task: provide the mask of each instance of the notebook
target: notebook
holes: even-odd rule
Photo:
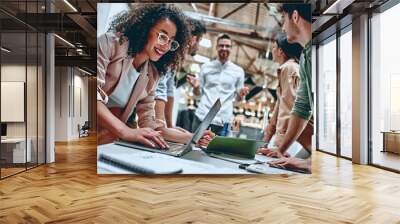
[[[163,157],[156,154],[141,154],[119,153],[113,153],[103,154],[103,153],[99,155],[99,162],[102,162],[108,165],[110,165],[120,169],[125,170],[139,174],[174,174],[182,172],[182,167],[176,164],[172,164],[168,163],[168,158]]]
[[[243,139],[239,138],[229,137],[216,136],[209,144],[205,152],[209,153],[218,154],[227,154],[243,158],[254,159],[257,149],[265,143],[261,141],[249,139]]]

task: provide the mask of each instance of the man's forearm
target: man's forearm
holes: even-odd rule
[[[238,93],[240,92],[236,92],[235,100],[238,101],[242,101],[243,97]]]
[[[289,147],[294,143],[301,134],[306,126],[308,122],[308,120],[303,119],[299,117],[294,114],[291,114],[287,131],[286,132],[282,143],[280,147],[279,146],[279,151],[282,153],[286,152]]]
[[[270,124],[265,130],[264,139],[265,142],[270,142],[270,139],[271,141],[273,135],[274,135],[276,130],[275,125]]]
[[[201,95],[200,86],[196,87],[194,87],[193,90],[193,92],[196,96],[200,96]]]

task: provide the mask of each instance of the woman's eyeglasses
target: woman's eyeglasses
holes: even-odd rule
[[[176,51],[179,47],[179,43],[176,41],[169,38],[165,33],[159,32],[158,33],[158,44],[163,45],[170,43],[170,51]]]

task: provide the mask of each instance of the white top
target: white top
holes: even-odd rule
[[[108,108],[112,107],[125,108],[125,107],[128,102],[132,92],[135,84],[140,74],[133,66],[130,66],[130,68],[127,74],[122,76],[121,75],[121,79],[113,91],[108,97],[108,101],[106,105]]]
[[[174,79],[175,75],[171,71],[167,71],[165,75],[160,78],[158,85],[155,91],[155,99],[162,100],[166,102],[168,101],[168,97],[172,97],[174,96],[175,86]]]
[[[213,120],[212,124],[219,125],[223,125],[224,122],[230,122],[233,116],[233,102],[235,95],[244,87],[244,70],[240,67],[229,61],[223,64],[218,60],[214,60],[202,65],[199,77],[201,92],[201,99],[195,114],[202,121],[209,111],[209,110],[218,98],[220,98],[222,106],[219,112]]]

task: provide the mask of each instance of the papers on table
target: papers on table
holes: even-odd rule
[[[175,173],[192,174],[234,174],[247,173],[246,171],[224,167],[217,167],[213,165],[204,163],[156,153],[133,150],[99,150],[98,171],[99,174],[131,174],[135,173],[140,174],[171,174]]]
[[[239,169],[239,164],[246,164],[263,163],[275,159],[260,155],[256,155],[254,159],[248,159],[229,156],[222,159],[209,156],[201,150],[196,149],[182,157],[177,157],[134,149],[113,144],[98,146],[98,174],[133,174],[138,173],[145,174],[149,173],[160,174],[176,173],[183,174],[251,174],[252,170]],[[286,170],[282,170],[271,167],[267,164],[261,164],[263,167],[257,171],[268,174],[287,174],[292,172]],[[109,162],[115,160],[117,164]],[[109,160],[105,160],[100,158],[108,158]],[[121,167],[121,162],[125,163]],[[223,156],[219,154],[218,156]],[[144,168],[144,170],[139,170]]]
[[[168,163],[168,159],[158,154],[147,154],[139,153],[135,154],[129,153],[100,153],[99,160],[104,164],[110,165],[120,169],[129,171],[140,174],[173,174],[182,172],[182,169],[180,165],[172,163]]]

